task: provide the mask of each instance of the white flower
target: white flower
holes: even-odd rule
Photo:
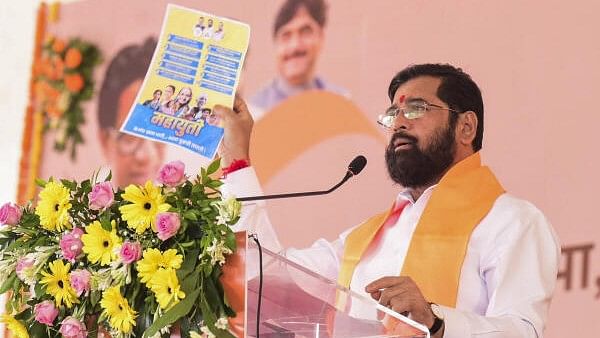
[[[240,215],[241,209],[241,203],[231,196],[229,199],[219,201],[214,203],[214,206],[218,209],[219,213],[217,217],[217,224],[225,224],[234,220]]]
[[[225,246],[224,241],[217,241],[217,239],[213,239],[212,244],[205,250],[211,258],[211,265],[215,265],[217,262],[220,266],[224,264],[226,259],[225,256],[231,254],[232,250]]]
[[[221,317],[216,321],[215,326],[215,327],[222,330],[226,330],[228,327],[228,321],[226,317]]]
[[[220,214],[218,216],[217,214],[216,220],[218,225],[225,225],[230,221],[229,218]]]
[[[200,329],[201,332],[206,335],[207,338],[216,338],[216,337],[210,330],[207,326],[202,326]]]
[[[95,272],[92,272],[91,283],[91,289],[95,291],[96,290],[103,291],[107,289],[112,285],[112,277],[111,275],[112,271],[109,267],[104,269],[101,269]]]

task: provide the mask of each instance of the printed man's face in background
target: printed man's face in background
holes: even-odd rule
[[[100,137],[104,155],[113,175],[113,180],[116,185],[120,187],[124,187],[130,184],[143,184],[148,180],[153,180],[163,162],[165,150],[164,144],[162,144],[137,137],[119,132],[118,129],[124,121],[135,99],[137,93],[142,83],[142,78],[130,84],[120,95],[118,105],[117,125],[112,129],[105,129],[100,131]]]
[[[202,96],[200,96],[197,100],[197,107],[201,108],[205,105],[207,100],[206,97]]]
[[[287,23],[279,28],[275,35],[276,59],[280,76],[284,78],[288,83],[295,85],[303,84],[311,80],[322,45],[324,38],[324,33],[322,28],[310,15],[306,8],[302,6],[297,11],[293,18]]]

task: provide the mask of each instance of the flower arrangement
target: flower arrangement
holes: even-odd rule
[[[49,37],[42,47],[40,59],[34,63],[33,70],[34,110],[45,113],[45,128],[56,130],[55,149],[62,151],[69,147],[71,148],[71,157],[75,157],[77,144],[82,143],[83,138],[78,126],[85,121],[81,104],[92,97],[93,91],[93,69],[100,61],[100,51],[93,45],[78,39],[72,39],[67,42],[57,37]]]
[[[114,192],[109,177],[104,182],[97,182],[97,177],[81,182],[62,180],[37,181],[41,188],[36,206],[30,203],[23,207],[10,203],[4,204],[0,209],[0,223],[4,224],[0,232],[0,294],[11,290],[7,303],[7,311],[0,319],[16,337],[87,337],[103,332],[113,337],[159,337],[168,333],[176,321],[183,337],[198,337],[202,334],[210,336],[233,337],[227,329],[227,318],[236,315],[228,305],[219,277],[227,256],[236,250],[235,236],[230,227],[238,221],[241,205],[234,199],[223,199],[219,189],[222,181],[211,178],[219,168],[218,159],[190,180],[184,173],[184,164],[176,160],[161,167],[156,184],[148,180],[143,186],[130,185]]]

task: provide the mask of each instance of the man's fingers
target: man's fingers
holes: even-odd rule
[[[213,113],[219,117],[223,119],[236,118],[244,120],[247,119],[253,119],[244,100],[239,97],[236,97],[234,103],[233,109],[226,107],[222,105],[215,105],[213,108]]]
[[[372,282],[365,287],[365,291],[369,293],[375,292],[375,291],[387,288],[395,285],[404,282],[405,277],[400,277],[386,276],[388,277],[383,277],[379,279]]]
[[[225,119],[234,115],[235,115],[235,113],[232,109],[222,105],[215,105],[213,108],[212,113],[216,115],[220,118],[221,118]]]
[[[244,113],[249,113],[248,110],[247,105],[244,100],[240,97],[236,95],[234,101],[233,110],[238,113],[241,113],[246,114]]]
[[[406,294],[407,296],[409,290],[405,287],[401,285],[397,285],[399,286],[391,287],[386,289],[381,292],[381,296],[379,300],[379,303],[385,306],[386,306],[390,305],[392,300],[396,298],[403,298]]]
[[[398,313],[400,313],[406,316],[410,313],[411,307],[410,301],[406,299],[404,299],[400,297],[396,297],[392,299],[391,300],[389,305],[388,303],[388,307],[392,309],[394,311]]]
[[[380,290],[376,290],[378,291],[375,291],[371,293],[370,294],[373,299],[378,301],[380,299],[381,295],[381,291]]]

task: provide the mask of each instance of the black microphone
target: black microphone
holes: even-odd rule
[[[342,180],[330,189],[321,191],[301,192],[295,193],[279,194],[258,196],[254,196],[237,198],[237,200],[241,202],[246,201],[260,200],[275,199],[296,197],[311,196],[328,194],[334,191],[342,185],[351,177],[359,174],[363,170],[367,163],[367,159],[363,156],[359,155],[352,160],[348,167],[346,174]]]

